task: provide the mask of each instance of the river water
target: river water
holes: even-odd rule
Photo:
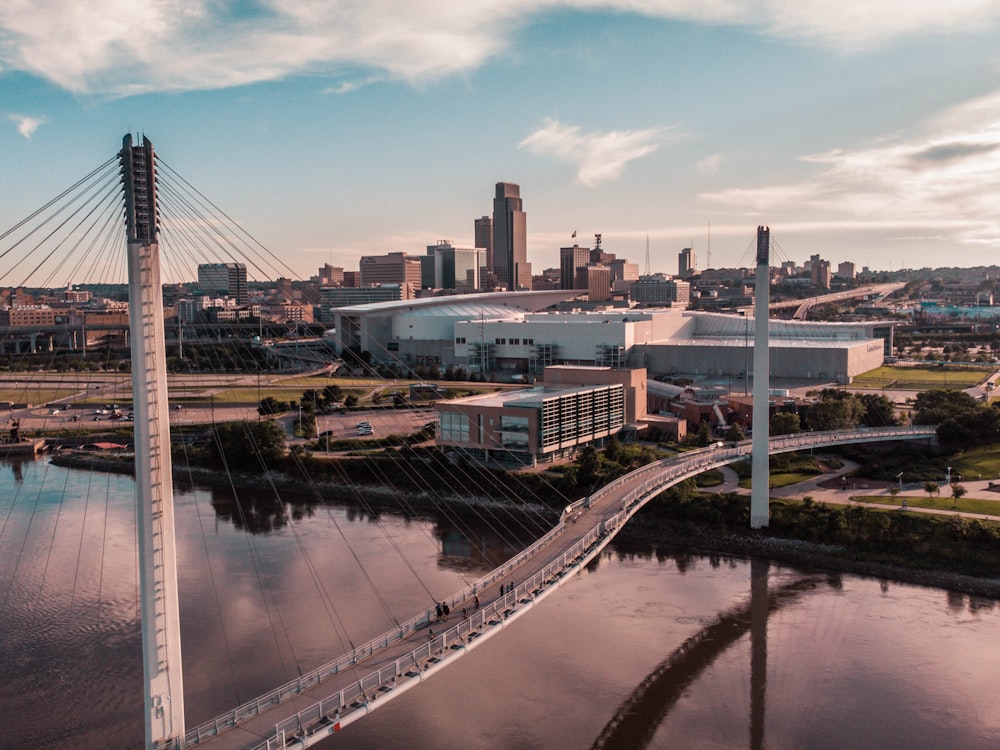
[[[1000,747],[1000,715],[994,693],[1000,668],[1000,612],[995,601],[897,583],[661,549],[617,545],[530,613],[435,677],[320,745],[324,748],[695,748]],[[486,514],[474,521],[372,513],[332,501],[291,507],[286,516],[266,494],[237,503],[217,490],[176,491],[186,719],[191,727],[382,632],[492,568],[542,531],[531,519],[513,529]],[[125,477],[64,469],[42,462],[0,463],[0,749],[48,748],[68,740],[73,748],[141,748],[143,734],[132,479]]]

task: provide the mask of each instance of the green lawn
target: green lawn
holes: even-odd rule
[[[806,473],[790,472],[788,473],[775,473],[770,475],[769,482],[771,490],[799,483],[811,479],[817,475],[814,473]],[[748,477],[740,480],[739,487],[746,489],[751,489],[752,478]]]
[[[959,472],[965,480],[1000,478],[1000,445],[990,445],[968,450],[952,459],[953,470]]]
[[[40,387],[29,386],[17,388],[6,388],[0,389],[0,401],[10,401],[16,403],[29,403],[36,406],[43,405],[61,398],[69,397],[79,392],[78,390],[51,388],[53,387]]]
[[[860,388],[871,388],[875,389],[888,388],[904,390],[954,389],[962,389],[974,386],[986,378],[989,370],[952,368],[932,366],[903,367],[883,366],[853,378],[852,386]]]
[[[853,500],[862,503],[889,505],[901,507],[904,498],[909,508],[925,508],[943,511],[956,511],[989,515],[1000,516],[1000,495],[996,501],[971,498],[962,498],[956,504],[953,498],[945,495],[930,497],[925,494],[916,496],[910,495],[899,495],[894,497],[887,495],[862,495],[852,496]]]

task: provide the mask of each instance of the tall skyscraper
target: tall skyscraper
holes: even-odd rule
[[[694,274],[696,269],[696,259],[694,251],[690,248],[685,248],[678,254],[678,276],[682,278],[688,278]]]
[[[247,276],[246,266],[242,263],[213,263],[211,264],[199,264],[198,269],[198,284],[203,294],[228,296],[236,300],[237,304],[244,305],[248,303]]]
[[[480,288],[480,272],[483,260],[483,250],[479,248],[456,248],[451,242],[443,240],[434,245],[427,247],[427,256],[430,260],[432,280],[432,287],[439,289],[451,289],[462,292],[469,292]]]
[[[560,289],[569,290],[577,288],[577,269],[588,265],[590,261],[590,249],[574,244],[574,246],[560,248]]]
[[[526,215],[523,209],[518,184],[500,182],[496,184],[493,217],[493,269],[500,284],[510,290],[531,288],[531,268],[526,259]]]
[[[485,250],[485,269],[491,272],[493,271],[493,220],[491,216],[487,215],[475,219],[475,224],[474,247]]]
[[[399,251],[380,256],[362,256],[359,263],[361,286],[368,286],[376,284],[397,284],[402,285],[409,284],[415,289],[421,288],[421,262],[419,256],[411,256]]]

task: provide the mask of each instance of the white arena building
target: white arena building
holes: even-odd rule
[[[667,374],[739,379],[752,365],[753,333],[752,317],[671,309],[615,310],[596,312],[533,312],[575,295],[572,290],[464,295],[363,305],[336,310],[337,347],[369,352],[373,362],[457,366],[502,377],[520,373],[540,375],[545,366],[560,364],[647,368],[651,375]],[[878,321],[851,323],[817,323],[774,319],[770,323],[770,363],[775,377],[847,384],[855,376],[881,365],[892,346],[892,322]]]

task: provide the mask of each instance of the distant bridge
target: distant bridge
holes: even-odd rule
[[[271,750],[310,747],[429,678],[524,614],[560,586],[571,575],[596,557],[634,514],[663,491],[684,480],[751,455],[751,441],[727,445],[721,443],[649,464],[617,479],[586,498],[567,506],[553,529],[509,561],[445,600],[458,622],[438,624],[433,610],[423,611],[395,629],[314,670],[189,731],[184,736],[183,747],[198,745],[213,750]],[[886,427],[779,436],[770,439],[769,452],[773,454],[856,443],[932,439],[935,427]],[[361,664],[371,671],[359,680],[356,675]],[[456,614],[464,610],[468,616],[463,619]],[[475,607],[477,597],[483,605]]]
[[[796,308],[792,318],[804,321],[810,308],[816,305],[856,298],[864,296],[877,297],[876,305],[881,305],[884,298],[905,287],[905,283],[898,282],[872,285],[816,296],[811,298],[773,302],[768,305],[769,310],[772,311],[789,308]]]

